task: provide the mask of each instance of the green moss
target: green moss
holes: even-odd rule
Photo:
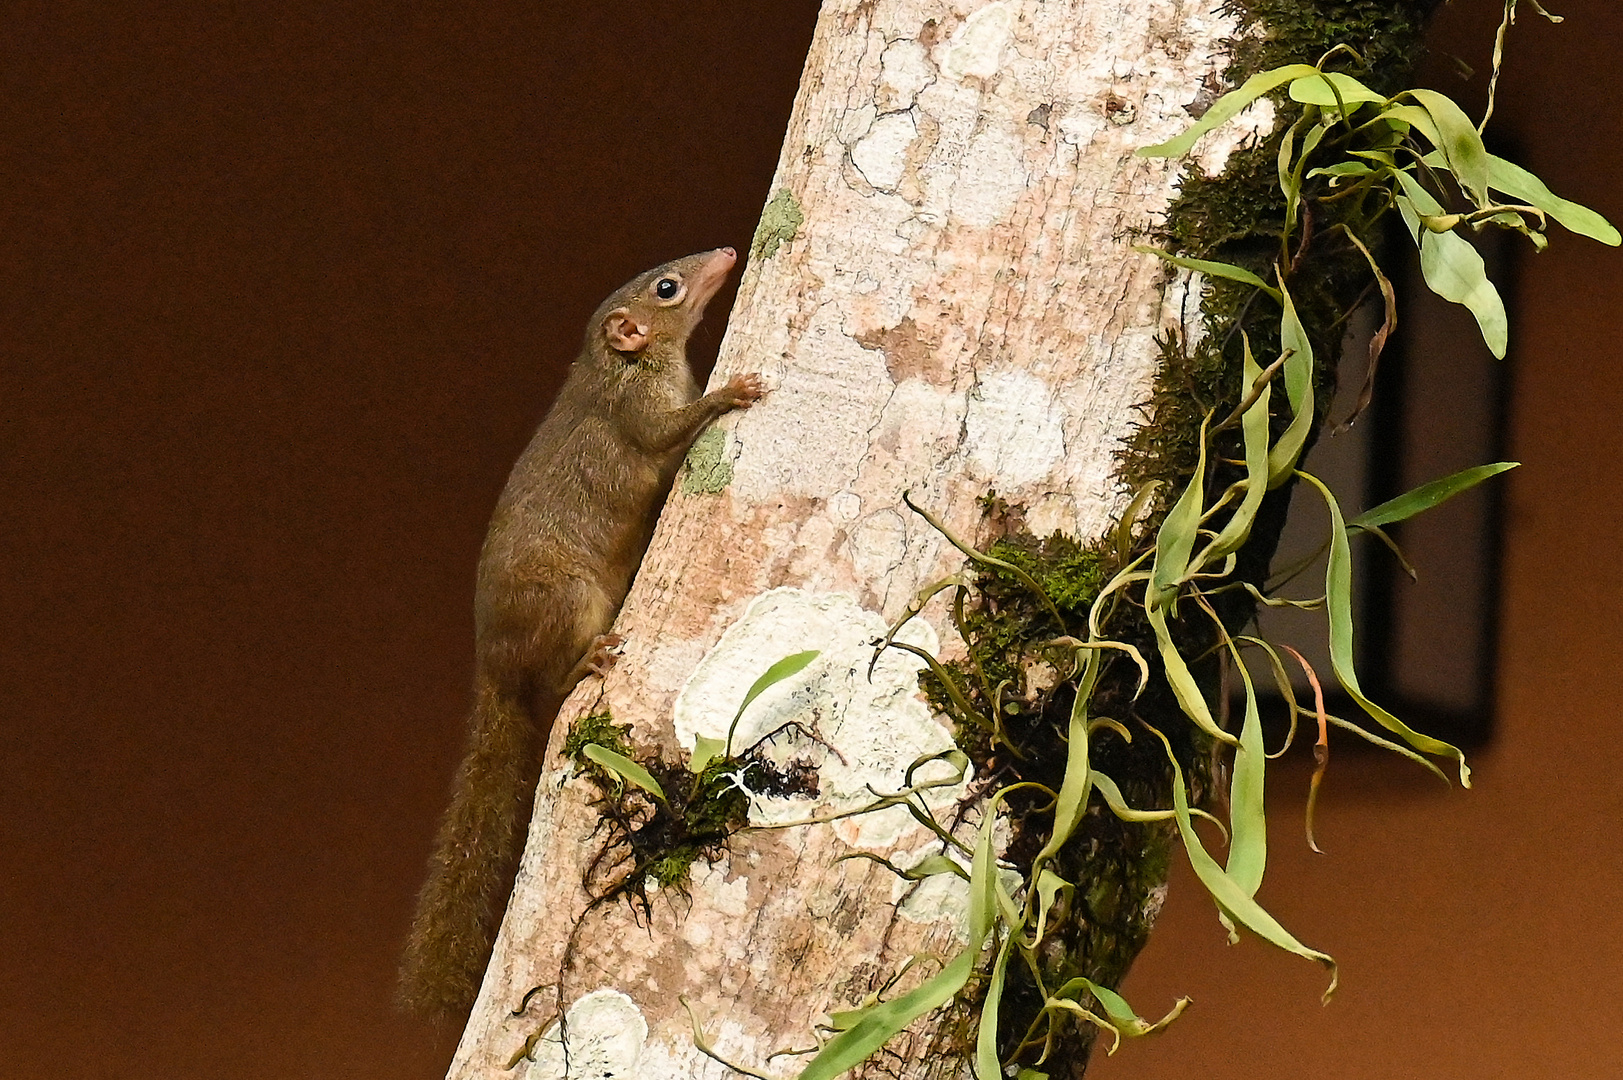
[[[631,748],[626,738],[631,729],[629,724],[616,726],[611,713],[605,711],[592,713],[576,721],[568,731],[562,753],[580,764],[596,768],[582,753],[587,745],[598,745],[627,757],[631,757]]]

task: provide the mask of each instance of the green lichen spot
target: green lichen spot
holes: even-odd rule
[[[774,256],[781,245],[794,239],[804,221],[804,215],[794,195],[788,189],[780,189],[766,205],[751,244],[749,259],[753,263],[760,259],[768,259]]]
[[[732,465],[725,455],[726,435],[721,428],[711,427],[702,432],[688,452],[681,487],[683,494],[719,494],[733,479]]]

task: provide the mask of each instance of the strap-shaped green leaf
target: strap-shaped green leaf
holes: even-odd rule
[[[1236,737],[1218,727],[1197,683],[1171,637],[1166,621],[1166,609],[1161,607],[1147,607],[1146,616],[1154,632],[1167,679],[1181,708],[1200,729],[1212,738],[1231,745],[1238,744]]]
[[[1283,373],[1287,394],[1293,413],[1292,421],[1268,453],[1269,489],[1276,488],[1288,479],[1302,453],[1315,421],[1313,382],[1314,357],[1311,343],[1299,318],[1288,290],[1282,284],[1281,347],[1288,352]]]
[[[820,650],[807,650],[784,657],[773,664],[753,683],[742,700],[729,727],[726,744],[726,753],[731,756],[733,734],[745,710],[764,691],[801,671],[820,655]]]
[[[1011,932],[1003,941],[989,976],[979,1018],[973,1071],[978,1080],[1000,1080],[1003,1074],[997,1051],[998,1021],[1008,961],[1013,950],[1015,938]]]
[[[1067,758],[1061,787],[1055,802],[1054,821],[1050,837],[1033,862],[1033,870],[1040,870],[1070,838],[1085,812],[1091,786],[1089,756],[1089,733],[1087,710],[1099,669],[1101,653],[1099,649],[1089,649],[1085,658],[1083,672],[1078,682],[1068,726]]]
[[[1441,148],[1442,138],[1430,113],[1419,105],[1392,104],[1383,109],[1374,120],[1371,121],[1364,127],[1402,125],[1398,130],[1406,130],[1410,128],[1417,130],[1435,147]]]
[[[1241,418],[1246,467],[1245,490],[1242,500],[1218,535],[1202,553],[1197,562],[1206,565],[1240,548],[1249,536],[1257,511],[1268,488],[1269,472],[1269,432],[1271,384],[1264,383]],[[1243,355],[1241,397],[1251,392],[1262,375],[1262,368],[1255,362],[1247,335],[1242,331]]]
[[[581,751],[588,759],[634,785],[648,791],[664,802],[668,800],[661,786],[645,768],[634,761],[614,751],[595,743],[587,743]]]
[[[1175,810],[1138,810],[1128,805],[1117,784],[1108,776],[1094,769],[1091,773],[1092,784],[1099,792],[1112,812],[1121,820],[1131,822],[1160,822],[1175,818]],[[1226,844],[1228,837],[1228,828],[1220,819],[1198,808],[1191,808],[1191,814],[1209,821],[1221,831]]]
[[[1200,137],[1233,117],[1258,98],[1293,79],[1318,74],[1317,68],[1304,64],[1291,64],[1255,74],[1239,87],[1219,97],[1197,122],[1178,136],[1161,144],[1139,148],[1136,152],[1138,156],[1177,157],[1187,153]]]
[[[1373,528],[1405,520],[1425,510],[1432,508],[1494,476],[1519,466],[1520,462],[1499,462],[1469,468],[1426,483],[1349,519],[1346,524],[1348,528]]]
[[[1121,1039],[1147,1036],[1163,1029],[1180,1015],[1192,1001],[1186,997],[1180,998],[1166,1016],[1154,1023],[1143,1020],[1119,994],[1084,977],[1074,977],[1052,995],[1050,1004],[1063,1004],[1064,1000],[1080,991],[1085,991],[1094,997],[1104,1009],[1107,1017],[1101,1018],[1089,1011],[1086,1017],[1096,1023],[1105,1020],[1100,1026],[1114,1034],[1113,1044],[1107,1049],[1107,1055],[1113,1054],[1119,1047]]]
[[[807,650],[784,657],[769,667],[751,686],[743,699],[739,708],[740,713],[745,709],[765,690],[800,672],[821,654],[819,650]]]
[[[1278,301],[1279,291],[1251,271],[1233,264],[1178,256],[1159,248],[1143,245],[1134,245],[1133,251],[1157,256],[1175,265],[1210,276],[1234,280],[1260,289]]]
[[[1266,755],[1255,687],[1238,648],[1230,642],[1231,657],[1241,677],[1245,694],[1245,710],[1241,733],[1232,768],[1229,815],[1232,837],[1225,869],[1229,877],[1250,896],[1254,896],[1263,879],[1266,863],[1267,839],[1264,801]]]
[[[1150,579],[1147,589],[1146,609],[1153,612],[1163,610],[1176,596],[1178,587],[1189,571],[1189,562],[1203,513],[1203,487],[1206,469],[1208,416],[1201,423],[1196,467],[1179,498],[1165,517],[1157,533]]]
[[[1544,212],[1573,232],[1612,246],[1619,246],[1620,232],[1604,217],[1590,208],[1555,195],[1539,177],[1506,159],[1489,154],[1489,186]],[[1425,161],[1434,167],[1444,164],[1440,152],[1426,155]]]
[[[1339,72],[1318,72],[1313,75],[1295,79],[1289,84],[1288,93],[1291,99],[1300,103],[1313,105],[1323,108],[1338,108],[1344,104],[1348,113],[1355,111],[1357,106],[1364,103],[1384,104],[1387,99],[1371,90],[1357,79]]]
[[[1361,161],[1342,161],[1311,170],[1308,175],[1313,177],[1322,176],[1328,176],[1334,178],[1350,176],[1364,176],[1376,171]]]
[[[914,1020],[951,1000],[966,983],[995,924],[999,904],[994,836],[997,811],[1007,796],[1022,784],[998,791],[983,804],[983,817],[971,866],[970,879],[967,947],[935,976],[904,995],[855,1012],[858,1018],[847,1028],[828,1041],[800,1074],[797,1080],[829,1080],[862,1063]]]
[[[910,992],[862,1011],[860,1019],[828,1041],[800,1074],[798,1080],[830,1080],[865,1061],[891,1038],[918,1017],[950,1001],[963,986],[972,972],[979,950],[966,949],[936,975]]]

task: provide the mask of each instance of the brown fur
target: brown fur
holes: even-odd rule
[[[685,354],[689,334],[737,258],[726,248],[673,261],[633,279],[604,302],[589,325],[585,344],[554,404],[516,465],[498,502],[480,558],[477,583],[475,688],[468,746],[438,838],[403,959],[399,999],[409,1011],[443,1018],[463,1013],[472,1005],[512,886],[547,737],[558,706],[580,678],[604,664],[604,638],[629,588],[681,459],[697,433],[720,414],[752,404],[765,392],[758,375],[737,376],[721,389],[701,397]],[[659,282],[672,278],[681,284],[676,297],[658,297]]]

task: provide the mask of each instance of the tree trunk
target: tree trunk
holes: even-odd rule
[[[950,957],[961,939],[967,889],[949,874],[910,884],[852,851],[880,852],[905,867],[942,846],[900,808],[819,825],[739,831],[663,889],[628,878],[599,787],[560,751],[573,723],[592,713],[629,725],[634,757],[680,765],[700,735],[723,739],[751,683],[781,657],[815,648],[819,658],[749,706],[732,741],[779,765],[782,787],[751,799],[750,824],[799,820],[862,806],[903,787],[910,763],[952,746],[953,734],[918,691],[919,658],[890,650],[867,676],[872,646],[922,586],[963,569],[963,555],[901,501],[906,492],[964,538],[985,537],[981,499],[992,491],[1018,510],[1033,534],[1104,535],[1128,496],[1115,472],[1117,454],[1151,398],[1160,334],[1198,315],[1155,260],[1132,251],[1173,197],[1179,163],[1133,157],[1135,148],[1167,139],[1191,121],[1185,109],[1227,66],[1219,45],[1236,27],[1207,0],[941,2],[937,0],[828,0],[820,17],[764,219],[748,263],[714,380],[759,369],[774,389],[755,409],[727,420],[695,446],[616,627],[626,640],[618,666],[578,688],[556,725],[520,875],[486,980],[450,1075],[563,1077],[557,1018],[566,1016],[570,1076],[727,1076],[697,1048],[684,996],[719,1054],[767,1074],[793,1076],[807,1059],[769,1054],[814,1046],[816,1018],[908,989],[934,966],[921,964],[890,985],[911,956]],[[871,1070],[907,1077],[963,1075],[966,1044],[950,1009],[916,1022]],[[930,653],[961,650],[937,600],[902,636]],[[972,832],[982,791],[970,784],[934,792],[941,820]],[[1200,160],[1210,172],[1248,132],[1242,123],[1213,134]],[[1150,880],[1134,914],[1147,927],[1162,891]],[[506,1070],[527,1044],[534,1063]]]

